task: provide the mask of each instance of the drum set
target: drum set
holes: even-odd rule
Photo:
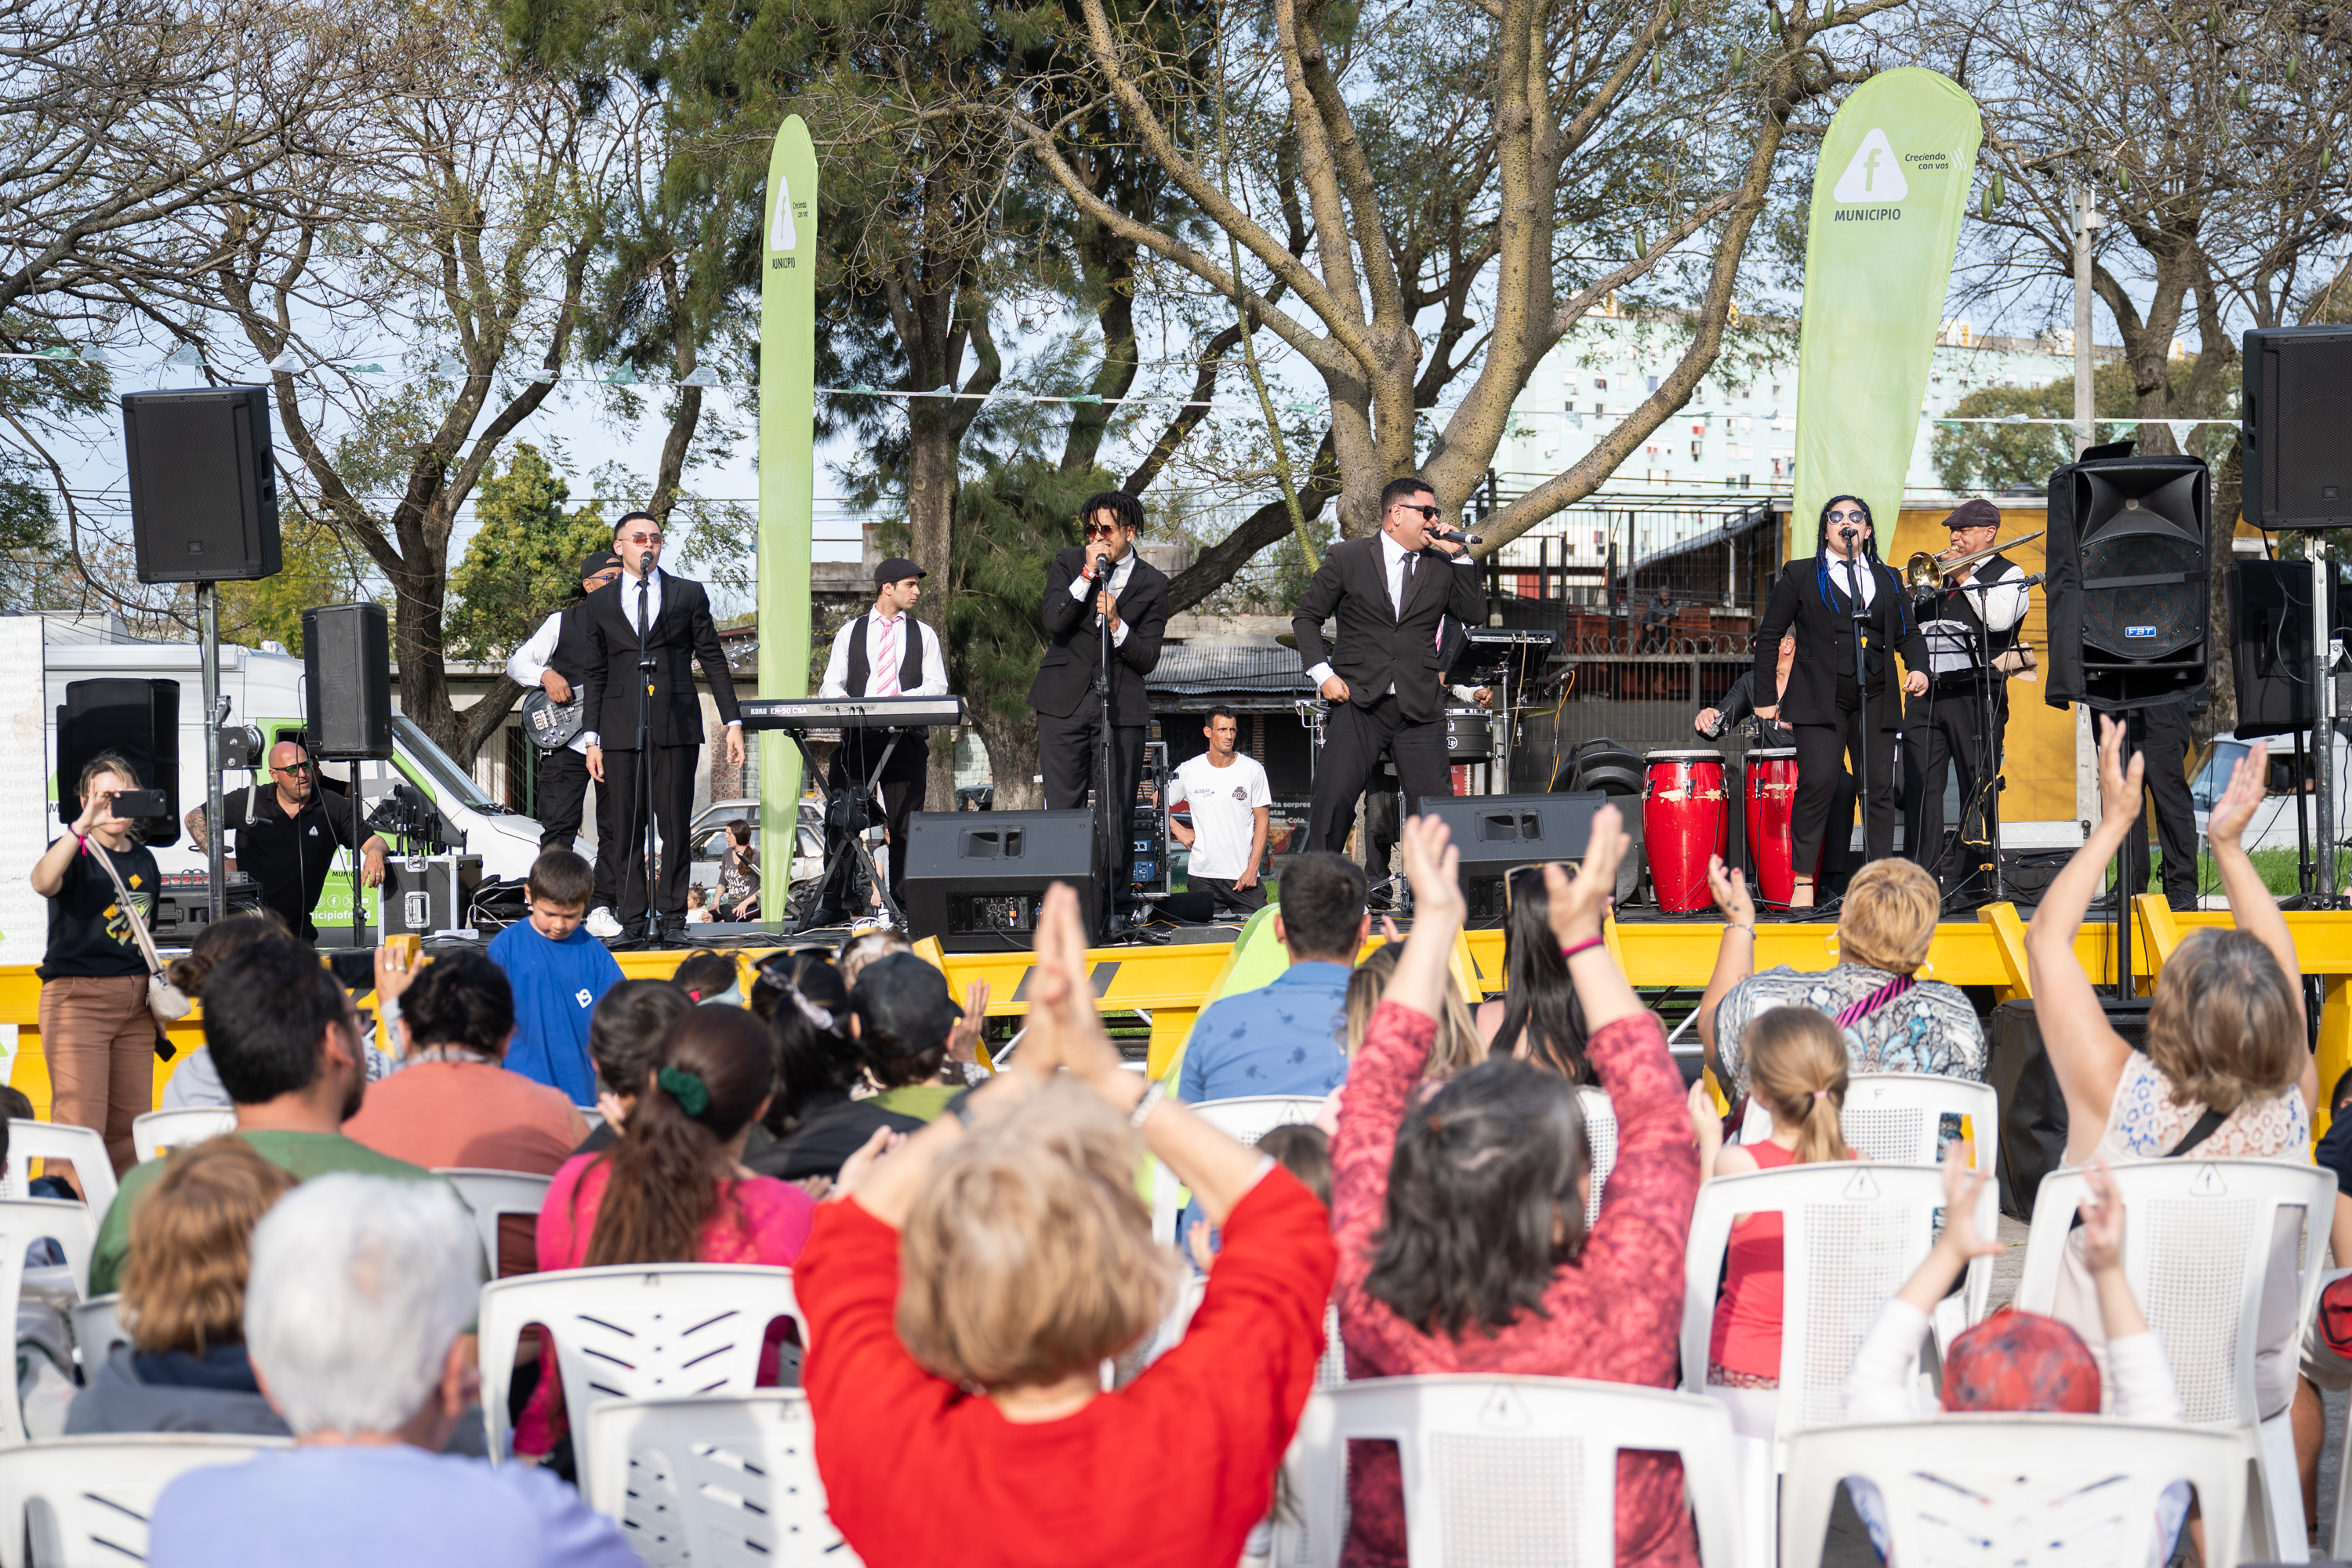
[[[1792,818],[1797,783],[1796,753],[1794,748],[1759,748],[1747,752],[1744,771],[1712,749],[1662,749],[1646,752],[1642,808],[1643,841],[1658,910],[1664,913],[1694,913],[1712,907],[1706,872],[1710,856],[1727,856],[1733,798],[1744,800],[1746,843],[1755,868],[1757,900],[1767,908],[1788,909],[1794,891]]]

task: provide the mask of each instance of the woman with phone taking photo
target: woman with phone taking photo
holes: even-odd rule
[[[152,852],[137,839],[138,821],[115,815],[116,796],[142,789],[131,763],[109,752],[85,764],[77,785],[82,809],[70,830],[52,843],[30,871],[31,887],[48,902],[47,937],[38,1010],[42,1047],[52,1089],[51,1121],[93,1128],[102,1134],[118,1174],[136,1163],[131,1123],[152,1106],[153,1048],[158,1031],[148,1000],[148,968],[115,882],[117,876],[142,920],[152,911],[160,878]],[[98,858],[104,855],[117,875],[110,878]]]

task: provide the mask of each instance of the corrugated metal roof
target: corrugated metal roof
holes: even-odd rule
[[[1158,667],[1146,681],[1148,691],[1156,696],[1194,696],[1244,692],[1281,697],[1312,695],[1297,652],[1284,647],[1211,644],[1164,646]]]

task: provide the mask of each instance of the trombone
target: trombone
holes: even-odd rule
[[[1906,589],[1916,600],[1944,590],[1948,575],[1994,555],[2006,548],[2022,544],[2042,536],[2045,530],[2035,531],[1952,560],[1924,552],[1914,552],[1907,560],[1904,574]]]

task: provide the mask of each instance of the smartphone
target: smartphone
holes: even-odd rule
[[[112,815],[120,820],[162,818],[167,814],[163,791],[151,789],[114,793],[110,797]]]

